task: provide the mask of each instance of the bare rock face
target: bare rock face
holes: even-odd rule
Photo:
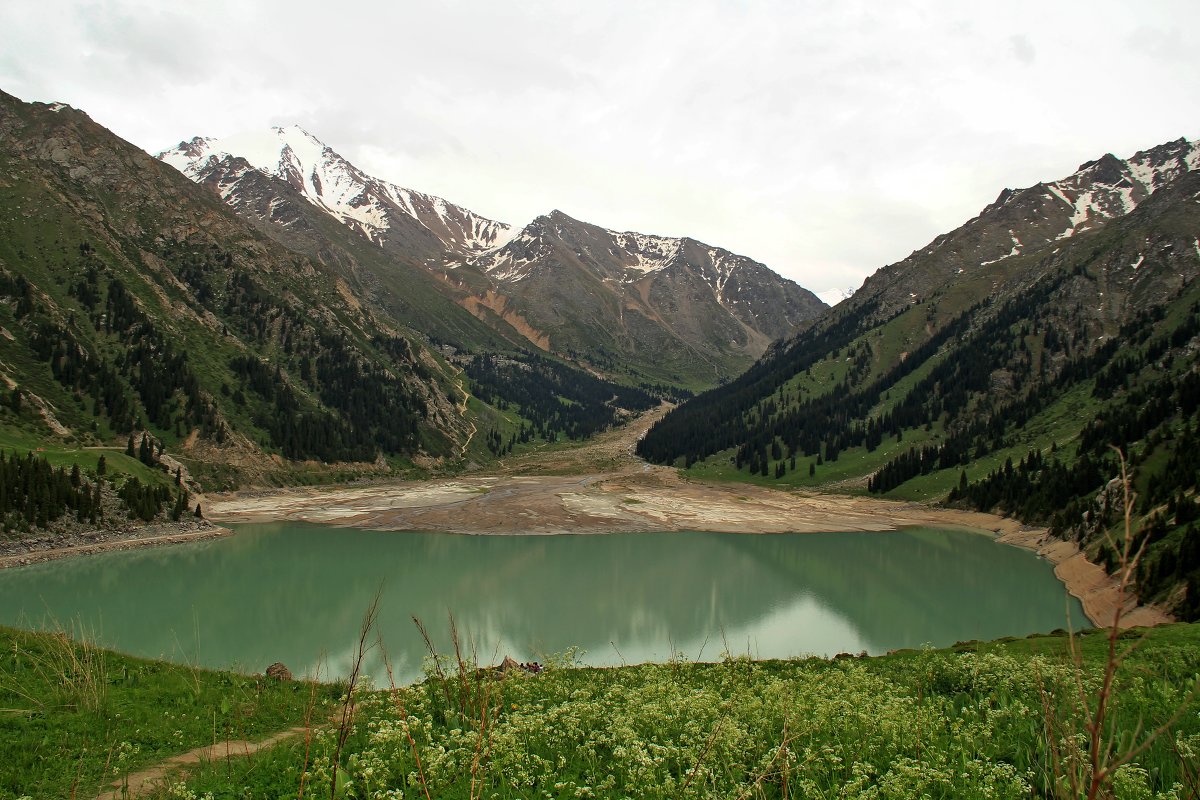
[[[284,681],[282,680],[291,681],[295,679],[287,666],[280,662],[275,662],[266,668],[265,673],[266,677],[275,680]]]

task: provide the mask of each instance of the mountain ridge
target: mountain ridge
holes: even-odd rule
[[[220,162],[230,158],[242,158],[251,167],[286,182],[301,193],[307,200],[377,243],[403,217],[416,221],[449,251],[468,253],[499,246],[507,239],[511,226],[487,219],[438,197],[408,189],[367,175],[327,145],[297,125],[271,128],[281,147],[272,159],[271,141],[245,134],[223,139],[195,137],[155,156],[199,183],[214,171]],[[231,182],[223,187],[223,200],[234,190]]]
[[[637,382],[709,385],[731,378],[777,337],[790,333],[826,308],[813,294],[751,259],[683,237],[677,239],[606,230],[553,210],[520,228],[486,219],[444,200],[370,177],[304,130],[292,125],[267,135],[241,135],[220,140],[197,137],[157,156],[217,193],[242,215],[286,228],[288,202],[248,173],[252,171],[280,182],[384,250],[398,262],[426,270],[444,294],[513,341],[522,341],[601,373],[623,374]],[[689,293],[686,302],[671,302],[672,291]],[[734,273],[732,298],[722,292]]]

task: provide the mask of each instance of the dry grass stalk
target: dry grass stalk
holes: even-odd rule
[[[107,706],[109,682],[104,652],[96,645],[94,637],[81,628],[68,631],[55,622],[49,636],[44,639],[46,646],[40,650],[31,649],[28,653],[34,673],[40,681],[58,688],[56,694],[60,707],[94,711],[101,711]],[[41,710],[47,710],[46,702],[15,683],[6,682],[5,688]]]
[[[461,724],[473,726],[478,733],[470,771],[470,800],[482,796],[485,785],[481,771],[490,753],[492,730],[500,708],[496,700],[498,692],[491,670],[479,669],[476,646],[474,642],[466,655],[454,616],[450,613],[448,621],[453,652],[453,661],[458,673],[453,676],[447,675],[442,665],[443,659],[438,652],[427,629],[417,617],[412,618],[426,646],[432,666],[432,674],[429,679],[437,682],[445,701],[447,713],[455,711]],[[416,748],[409,733],[410,746],[416,757]],[[422,786],[427,795],[429,788]]]
[[[1065,797],[1093,800],[1111,796],[1115,773],[1143,753],[1161,736],[1167,733],[1179,720],[1195,694],[1195,686],[1170,718],[1144,735],[1140,722],[1128,740],[1135,743],[1122,747],[1112,708],[1116,695],[1116,679],[1121,666],[1140,643],[1138,639],[1125,648],[1119,647],[1122,620],[1136,568],[1144,553],[1147,541],[1145,536],[1135,545],[1132,514],[1135,498],[1124,452],[1114,447],[1120,462],[1123,506],[1123,540],[1118,548],[1109,532],[1105,531],[1105,545],[1118,554],[1117,595],[1112,621],[1107,630],[1107,650],[1100,685],[1093,697],[1085,686],[1081,651],[1073,631],[1069,631],[1069,647],[1074,666],[1075,695],[1073,699],[1074,717],[1064,720],[1054,711],[1049,693],[1043,690],[1043,710],[1045,715],[1052,773],[1055,779],[1055,791]],[[1086,741],[1086,750],[1074,734],[1076,729],[1073,719],[1081,719]]]
[[[331,800],[335,800],[337,792],[337,777],[341,754],[351,731],[355,708],[355,691],[367,653],[376,645],[368,643],[369,636],[376,623],[382,592],[382,585],[377,591],[364,614],[356,647],[353,666],[349,676],[347,689],[338,724],[338,735],[331,770]]]
[[[317,698],[317,688],[320,681],[320,664],[319,662],[316,671],[309,681],[310,695],[306,705],[304,718],[305,740],[304,755],[300,775],[300,782],[297,796],[298,800],[302,800],[304,796],[308,774],[308,768],[310,763],[313,739],[313,731],[312,716],[316,706]]]

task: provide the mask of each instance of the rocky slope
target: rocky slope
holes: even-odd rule
[[[196,138],[158,155],[194,180],[209,186],[230,206],[288,243],[306,239],[309,252],[318,252],[340,238],[312,218],[313,209],[339,222],[379,249],[382,262],[355,275],[376,288],[389,280],[389,271],[406,270],[407,281],[437,290],[511,342],[528,344],[606,374],[623,375],[638,382],[709,386],[734,375],[764,351],[772,340],[796,331],[826,308],[815,296],[753,260],[691,240],[611,232],[553,211],[518,230],[437,198],[370,177],[307,132],[293,126],[219,140]],[[435,318],[416,321],[417,326],[444,340]],[[412,277],[414,268],[426,272],[424,280]],[[357,261],[381,260],[360,254]]]
[[[504,246],[465,261],[496,281],[495,294],[532,326],[550,345],[608,371],[624,364],[671,382],[714,383],[764,351],[771,341],[797,330],[827,308],[814,294],[778,276],[758,262],[688,238],[670,238],[606,230],[555,211],[532,221]]]
[[[878,300],[880,315],[894,313],[897,308],[926,297],[944,287],[983,276],[1007,273],[1015,258],[1018,271],[1027,271],[1035,262],[1017,258],[1034,254],[1056,254],[1078,234],[1099,229],[1110,221],[1130,213],[1152,193],[1200,167],[1200,144],[1181,139],[1139,152],[1125,161],[1110,154],[1081,165],[1075,173],[1060,179],[1018,190],[1006,189],[977,216],[899,262],[884,267],[870,277],[856,294],[855,306]]]

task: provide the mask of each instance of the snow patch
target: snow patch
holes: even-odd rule
[[[1157,178],[1159,173],[1154,167],[1148,155],[1143,158],[1127,162],[1131,176],[1134,180],[1146,188],[1149,192],[1153,192],[1156,187]]]
[[[1131,264],[1132,269],[1136,271],[1140,267],[1144,261],[1144,255],[1139,254],[1135,262]]]
[[[1122,206],[1122,213],[1127,214],[1136,208],[1137,203],[1133,199],[1133,187],[1122,187],[1117,190],[1117,194]]]
[[[990,265],[1020,254],[1019,246],[1014,246],[1010,252],[1004,255],[999,258],[980,262],[980,266],[982,267]]]
[[[620,232],[608,231],[622,251],[633,259],[634,264],[627,264],[627,269],[634,270],[645,274],[657,271],[667,266],[678,254],[682,240],[642,234],[634,232]],[[637,281],[641,276],[633,278]]]
[[[1080,194],[1073,205],[1074,211],[1070,220],[1072,228],[1077,230],[1078,226],[1088,221],[1091,213],[1094,209],[1094,190],[1089,190]]]
[[[1050,194],[1069,206],[1074,207],[1074,203],[1068,199],[1057,185],[1052,183],[1047,185]]]

